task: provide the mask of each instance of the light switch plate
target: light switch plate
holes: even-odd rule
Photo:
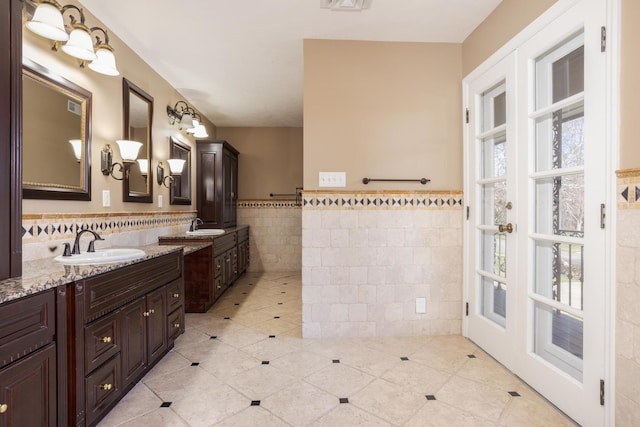
[[[319,187],[346,187],[346,172],[319,172]]]
[[[108,190],[103,190],[102,193],[102,206],[105,207],[110,207],[110,191]]]
[[[419,314],[425,314],[426,312],[426,298],[422,297],[418,297],[417,299],[416,297],[416,313]]]
[[[163,206],[163,197],[162,195],[158,195],[158,200],[157,204],[158,208],[162,208]]]

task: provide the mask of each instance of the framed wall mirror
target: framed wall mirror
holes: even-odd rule
[[[23,106],[22,146],[23,152],[23,197],[30,199],[91,200],[90,142],[91,138],[91,107],[92,93],[24,57],[22,71],[23,89],[22,94]]]
[[[173,175],[173,179],[170,188],[170,204],[185,205],[191,205],[191,147],[188,145],[170,136],[170,145],[169,156],[173,159],[183,159],[185,162],[181,175]]]
[[[142,143],[138,156],[136,164],[126,165],[123,180],[123,201],[130,202],[153,203],[153,180],[151,167],[152,137],[153,98],[148,94],[127,79],[123,77],[123,139],[137,141]]]

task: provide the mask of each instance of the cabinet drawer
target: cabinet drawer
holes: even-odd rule
[[[220,276],[216,277],[214,281],[214,296],[216,300],[222,293],[224,291],[223,286],[223,279],[221,274]]]
[[[230,232],[214,238],[213,245],[214,256],[218,255],[236,246],[237,242],[237,232]]]
[[[8,364],[12,361],[37,349],[53,341],[55,333],[55,295],[53,289],[33,295],[0,305],[0,367]]]
[[[219,255],[214,258],[214,276],[217,277],[221,275],[222,273],[223,263],[224,265],[225,259],[226,259],[224,255]]]
[[[173,312],[167,317],[167,325],[169,337],[169,341],[172,343],[185,329],[184,320],[184,313],[182,309],[178,309]]]
[[[86,419],[88,425],[92,424],[121,394],[121,388],[120,355],[118,354],[105,363],[85,379],[86,399]]]
[[[182,279],[178,279],[167,285],[167,308],[169,312],[170,312],[183,305],[184,300],[183,281]]]
[[[237,232],[237,239],[238,243],[245,241],[249,239],[249,228],[247,227],[245,228],[239,229]]]
[[[166,284],[182,276],[182,252],[174,252],[166,255],[129,266],[88,279],[84,283],[85,287],[84,292],[86,320],[87,323],[96,318],[127,303],[159,286]]]
[[[85,339],[85,372],[88,373],[92,371],[104,362],[120,351],[120,312],[116,312],[87,326],[84,333]]]

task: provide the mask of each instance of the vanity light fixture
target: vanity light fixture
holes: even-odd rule
[[[116,141],[119,147],[123,163],[113,162],[113,152],[111,146],[107,143],[103,148],[101,154],[101,170],[104,176],[110,175],[117,180],[122,180],[128,171],[128,167],[135,162],[140,148],[143,144],[137,141],[121,140]],[[114,167],[118,164],[119,170],[123,175],[119,178],[114,175]]]
[[[161,161],[157,167],[157,181],[159,185],[163,185],[168,188],[170,187],[170,183],[174,180],[174,176],[181,175],[186,160],[182,159],[168,159],[167,162],[169,163],[170,175],[164,177],[164,167]]]
[[[81,60],[80,67],[84,68],[89,60],[89,68],[99,73],[111,76],[119,75],[115,62],[115,57],[113,53],[113,49],[109,44],[109,38],[106,30],[100,27],[89,28],[85,23],[85,17],[82,9],[70,4],[62,6],[54,0],[38,0],[38,5],[31,19],[26,23],[26,27],[36,34],[54,41],[52,50],[57,51],[60,46],[62,51],[69,55]],[[72,11],[68,14],[70,20],[69,29],[69,34],[64,24],[64,13],[68,11]],[[101,31],[104,35],[104,43],[99,36],[95,36],[96,42],[94,46],[92,32]],[[74,11],[78,17],[74,16]]]
[[[146,181],[149,170],[149,160],[147,159],[137,159],[137,162],[139,166],[140,172],[146,183]]]
[[[172,125],[177,124],[181,130],[185,130],[187,133],[191,133],[198,137],[204,137],[208,136],[206,129],[201,123],[202,119],[198,113],[184,101],[178,101],[173,108],[171,106],[167,106],[167,113]]]
[[[320,8],[330,9],[334,11],[359,11],[370,8],[371,4],[371,0],[320,0]]]
[[[74,155],[77,161],[80,162],[81,158],[82,141],[79,139],[71,139],[73,140],[69,140],[69,142],[73,149]]]

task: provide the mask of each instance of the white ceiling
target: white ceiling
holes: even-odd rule
[[[185,96],[186,100],[218,126],[302,126],[303,106],[303,40],[308,38],[351,40],[460,43],[488,16],[501,0],[372,0],[371,8],[358,12],[321,9],[319,0],[81,0],[82,4],[125,42],[154,69]]]

